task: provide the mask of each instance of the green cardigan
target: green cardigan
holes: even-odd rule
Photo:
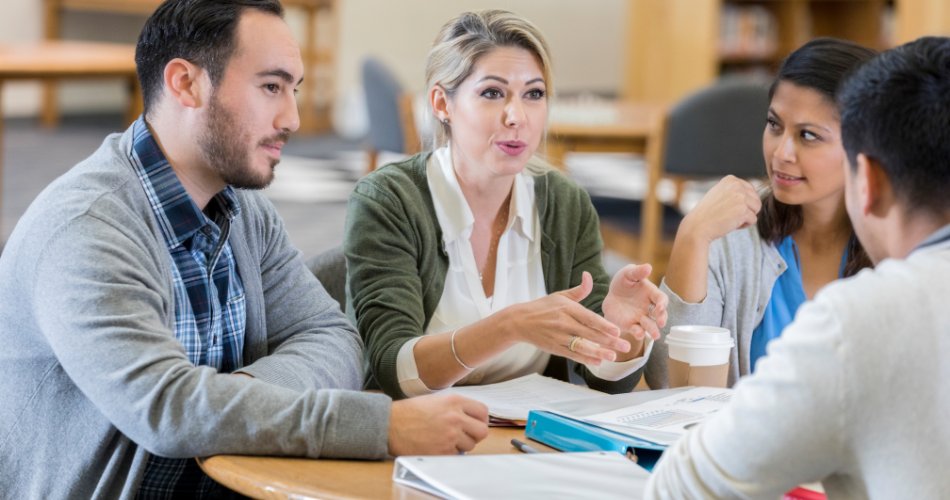
[[[403,161],[382,167],[359,181],[349,199],[344,248],[347,262],[347,312],[364,339],[367,387],[380,388],[392,397],[406,397],[399,386],[396,373],[397,355],[404,343],[423,334],[442,296],[449,262],[426,177],[426,165],[431,153],[422,153]],[[534,175],[536,199],[541,228],[541,247],[543,275],[548,294],[579,285],[583,271],[591,272],[595,288],[582,304],[598,314],[611,281],[602,264],[598,217],[586,192],[557,171],[529,166]],[[568,381],[571,370],[581,376],[590,387],[606,392],[617,393],[631,391],[641,376],[642,369],[616,382],[602,380],[589,373],[585,366],[553,355],[544,374]]]

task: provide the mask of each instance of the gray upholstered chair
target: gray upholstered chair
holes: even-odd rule
[[[768,82],[743,78],[731,78],[718,81],[684,98],[673,106],[666,117],[664,128],[663,160],[661,166],[649,165],[649,185],[642,207],[636,202],[606,204],[603,200],[594,200],[605,226],[605,240],[619,240],[618,231],[609,234],[611,227],[622,227],[624,233],[638,234],[634,242],[624,246],[637,246],[639,261],[653,263],[658,275],[663,274],[670,244],[681,217],[674,207],[666,207],[659,200],[656,190],[660,178],[671,178],[677,187],[675,207],[679,205],[684,181],[719,178],[730,174],[745,178],[763,177],[765,172],[762,148],[762,135],[765,127],[768,105]],[[635,227],[637,213],[641,213],[639,227]]]
[[[362,63],[362,81],[369,119],[369,158],[366,173],[375,169],[379,152],[386,151],[409,155],[417,153],[421,147],[414,120],[411,94],[405,92],[394,74],[379,59],[367,58]]]
[[[341,246],[337,246],[326,251],[310,259],[306,263],[308,268],[317,278],[322,284],[330,296],[340,304],[342,310],[345,306],[346,263],[344,254]]]
[[[686,97],[672,108],[668,119],[665,146],[664,175],[694,177],[719,177],[731,174],[740,177],[761,177],[764,173],[762,138],[769,103],[767,81],[732,78],[721,80]]]

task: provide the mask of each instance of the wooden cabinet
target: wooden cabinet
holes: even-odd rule
[[[671,102],[727,73],[771,73],[788,53],[814,37],[831,36],[848,39],[869,47],[882,49],[928,34],[950,35],[950,0],[629,0],[626,61],[622,93],[625,98],[658,102]]]

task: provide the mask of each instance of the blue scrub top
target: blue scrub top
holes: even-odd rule
[[[750,365],[753,372],[759,358],[766,354],[766,347],[771,340],[779,337],[787,325],[791,323],[797,310],[806,300],[806,296],[803,286],[797,246],[791,236],[787,236],[777,245],[777,250],[787,265],[787,269],[779,276],[774,285],[761,322],[753,331],[750,349]],[[847,248],[842,256],[839,272],[839,278],[843,273],[848,254]]]

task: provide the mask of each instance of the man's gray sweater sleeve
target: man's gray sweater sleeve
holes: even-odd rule
[[[276,359],[287,359],[287,368],[253,364],[247,367],[250,374],[260,374],[263,380],[218,373],[212,368],[192,365],[172,333],[167,319],[173,316],[166,249],[147,244],[153,233],[144,221],[124,216],[125,208],[105,201],[89,212],[64,222],[34,249],[32,299],[38,324],[66,373],[94,406],[120,431],[149,452],[162,456],[180,458],[222,453],[293,455],[324,457],[383,458],[386,454],[389,401],[385,396],[340,390],[315,390],[319,385],[303,388],[323,376],[320,368],[305,369],[305,359],[317,367],[334,358],[351,364],[359,348],[346,338],[354,333],[320,333],[318,323],[328,312],[311,313],[313,306],[295,314],[288,308],[277,311],[284,325],[267,347]],[[286,381],[285,373],[302,369],[299,388],[288,382],[277,386],[265,380]],[[315,281],[300,295],[313,298],[319,288]],[[291,288],[301,288],[285,268]],[[341,382],[327,376],[326,387]],[[273,296],[287,300],[294,292]]]
[[[290,243],[280,218],[271,204],[262,197],[242,192],[242,204],[247,215],[235,228],[230,240],[244,283],[250,283],[247,290],[248,310],[244,372],[273,383],[297,390],[326,387],[358,390],[362,389],[362,341],[340,308],[306,267],[298,252]]]
[[[247,334],[250,338],[260,333],[266,335],[266,342],[247,341],[249,350],[252,345],[267,346],[267,353],[245,353],[245,359],[256,358],[240,371],[274,384],[297,390],[335,388],[359,391],[363,385],[363,346],[361,338],[340,308],[306,267],[298,251],[291,244],[280,217],[271,203],[260,194],[244,192],[242,202],[246,209],[243,224],[236,226],[231,242],[243,273],[259,276],[261,292],[254,297],[263,297],[263,307],[248,310],[264,310],[266,318],[261,318],[249,313]],[[365,450],[377,458],[386,456],[390,400],[356,392],[341,392],[334,401],[336,416],[325,420],[323,455],[351,457],[354,451],[362,455]],[[250,240],[258,245],[243,245]]]

